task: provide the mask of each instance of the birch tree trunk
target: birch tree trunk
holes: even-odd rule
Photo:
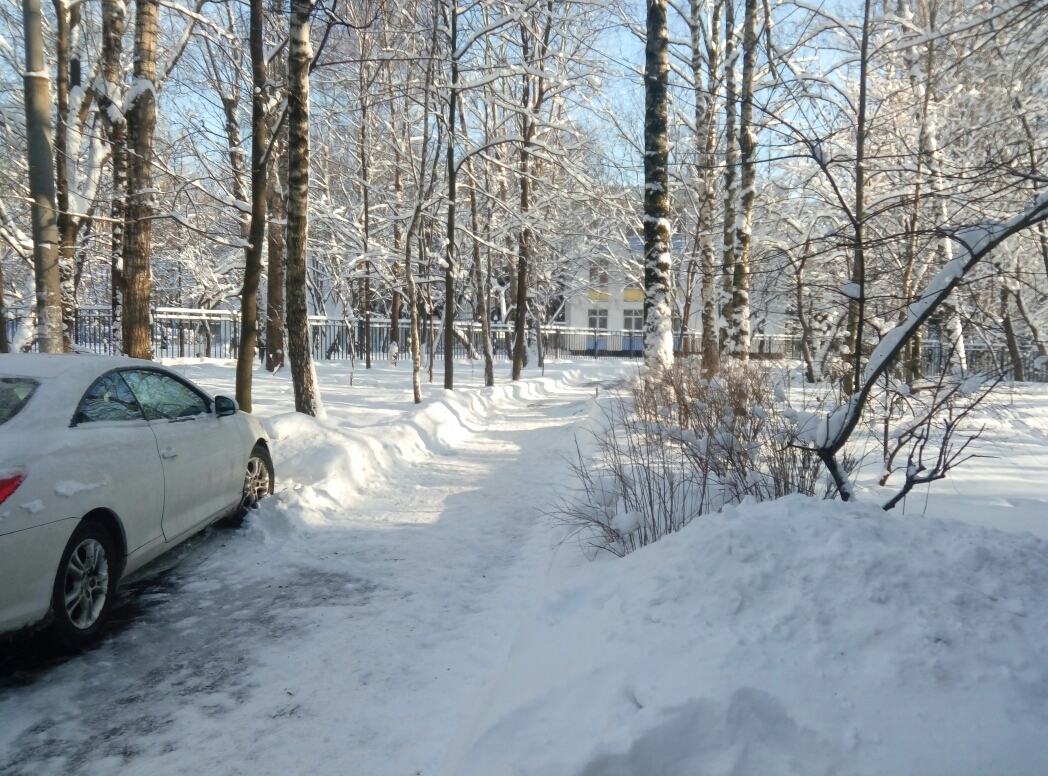
[[[738,194],[737,181],[737,160],[735,60],[736,56],[733,0],[725,0],[725,55],[723,76],[725,84],[725,148],[724,187],[724,208],[721,280],[719,287],[720,299],[718,325],[718,347],[722,353],[729,349],[729,329],[733,316],[733,295],[736,233],[735,224]]]
[[[252,382],[253,362],[258,336],[258,288],[262,270],[263,243],[265,239],[266,215],[267,172],[265,159],[266,147],[266,68],[263,35],[264,15],[263,0],[250,0],[249,45],[252,74],[252,122],[251,173],[251,212],[248,236],[249,245],[245,251],[245,269],[241,297],[241,324],[236,373],[236,401],[245,412],[252,411]]]
[[[670,272],[671,248],[669,183],[668,176],[669,148],[667,132],[667,97],[669,64],[668,55],[667,0],[647,0],[647,31],[645,51],[645,88],[644,159],[645,190],[644,199],[645,300],[644,304],[645,324],[644,339],[645,361],[650,368],[666,368],[673,364],[672,315],[670,307]]]
[[[737,220],[735,241],[738,249],[735,258],[732,306],[732,351],[735,357],[743,361],[748,360],[750,347],[749,308],[749,265],[751,242],[753,206],[755,197],[756,137],[753,127],[753,84],[758,39],[756,27],[757,13],[757,0],[745,0],[745,8],[743,32],[743,60],[739,136],[741,177],[740,216]]]
[[[701,46],[702,4],[697,0],[691,0],[692,62],[696,96],[696,132],[698,159],[697,175],[702,188],[699,194],[698,233],[702,272],[702,369],[708,378],[719,370],[719,348],[717,322],[716,248],[714,242],[716,151],[716,104],[719,87],[718,73],[721,2],[715,2],[709,33],[706,39],[706,62],[707,76],[705,93],[701,93],[702,63]]]
[[[61,284],[58,261],[59,234],[57,223],[55,185],[51,134],[49,76],[45,67],[40,0],[23,0],[23,12],[25,55],[24,95],[33,241],[38,325],[38,349],[44,353],[59,353],[63,352],[61,306]]]
[[[290,12],[287,100],[289,169],[288,174],[286,298],[287,306],[288,352],[293,379],[296,411],[312,416],[323,415],[323,410],[309,340],[306,280],[306,254],[307,246],[310,149],[309,134],[309,70],[312,54],[310,39],[310,18],[313,6],[312,0],[291,0]]]
[[[132,358],[152,358],[150,315],[151,283],[150,251],[153,209],[152,150],[156,116],[156,59],[159,0],[139,0],[136,4],[133,79],[127,101],[131,104],[126,112],[128,164],[127,205],[124,235],[124,295],[123,342],[125,352]]]

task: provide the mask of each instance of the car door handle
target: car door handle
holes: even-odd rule
[[[171,459],[177,457],[177,451],[174,447],[169,447],[161,450],[160,455],[162,459]]]

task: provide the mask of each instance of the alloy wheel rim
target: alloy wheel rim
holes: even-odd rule
[[[256,456],[252,456],[248,463],[246,473],[242,506],[247,509],[254,508],[262,498],[268,495],[270,487],[270,477],[268,469],[263,460]]]
[[[104,547],[95,538],[89,538],[82,541],[71,554],[66,570],[64,592],[64,604],[70,622],[77,628],[82,630],[90,628],[98,621],[108,596],[109,578],[108,562]]]

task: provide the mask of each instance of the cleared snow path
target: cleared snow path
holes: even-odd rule
[[[593,403],[593,384],[575,375],[573,381],[532,381],[526,391],[489,399],[482,423],[453,403],[450,410],[471,431],[451,449],[385,465],[385,473],[362,486],[305,486],[273,499],[240,530],[213,529],[179,553],[182,561],[130,587],[113,633],[91,652],[29,674],[27,686],[0,685],[0,774],[369,774],[417,776],[436,772],[460,716],[505,657],[519,620],[534,600],[553,553],[553,535],[540,511],[551,500],[551,484],[565,476],[560,458],[572,449],[575,430]],[[338,399],[352,405],[349,391],[328,398],[329,429],[338,423]],[[366,427],[374,440],[396,435],[397,417],[388,430],[346,421],[341,426]],[[277,467],[291,444],[276,442]],[[386,414],[411,420],[401,404]],[[613,379],[607,367],[591,377]]]

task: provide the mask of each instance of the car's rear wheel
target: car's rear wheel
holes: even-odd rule
[[[53,630],[59,641],[66,647],[73,650],[81,649],[97,637],[107,621],[114,602],[120,567],[113,540],[106,528],[90,519],[80,522],[69,540],[61,558],[53,589],[52,606],[54,619]]]

